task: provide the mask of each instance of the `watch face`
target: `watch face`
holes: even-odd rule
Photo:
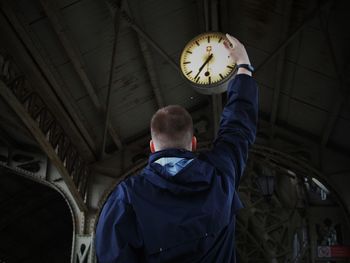
[[[197,86],[213,86],[218,85],[228,80],[234,74],[236,65],[235,64],[224,45],[224,40],[228,41],[224,34],[216,32],[208,32],[200,35],[191,40],[185,47],[182,53],[180,61],[181,69],[182,72],[187,79]]]

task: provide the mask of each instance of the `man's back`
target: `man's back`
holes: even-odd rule
[[[124,193],[124,199],[133,209],[138,221],[139,234],[143,241],[144,251],[140,252],[143,257],[147,258],[147,262],[194,262],[206,259],[212,259],[203,262],[213,262],[213,255],[216,259],[218,254],[223,254],[225,258],[230,258],[233,251],[231,242],[224,242],[234,236],[234,210],[241,208],[238,197],[234,197],[235,191],[228,177],[220,175],[212,165],[197,158],[190,152],[172,149],[159,152],[153,155],[148,166],[144,170],[141,175],[128,179],[118,187],[117,194]],[[194,160],[176,175],[169,175],[163,167],[152,161],[165,156],[177,156],[181,158],[192,159]],[[227,249],[223,248],[226,243],[230,244]]]

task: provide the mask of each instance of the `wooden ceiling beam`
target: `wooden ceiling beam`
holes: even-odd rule
[[[107,87],[106,106],[106,112],[105,114],[104,125],[102,143],[101,151],[100,155],[100,159],[102,159],[106,156],[105,150],[107,139],[107,134],[109,123],[109,119],[111,103],[111,92],[113,84],[114,74],[114,70],[116,62],[116,55],[117,45],[119,34],[121,22],[120,21],[120,12],[116,11],[114,15],[113,20],[113,26],[112,24],[114,31],[113,38],[112,51],[109,72],[108,83]],[[121,0],[117,1],[120,2]]]
[[[70,37],[66,32],[64,24],[63,19],[60,14],[60,10],[54,5],[50,3],[46,0],[39,0],[52,26],[62,45],[74,68],[76,72],[83,84],[88,94],[96,109],[102,113],[106,113],[106,108],[100,101],[96,93],[94,86],[91,81],[87,73],[87,69],[82,56],[79,50],[74,43]],[[120,137],[115,129],[112,124],[110,119],[108,119],[108,132],[116,146],[120,149],[122,148],[122,143]]]
[[[150,52],[149,46],[145,40],[139,36],[138,37],[138,41],[140,48],[142,52],[146,67],[152,88],[152,90],[155,96],[157,104],[157,107],[160,108],[164,107],[165,105],[164,99],[160,88],[159,80],[154,64],[154,62],[151,51]]]
[[[168,53],[164,51],[162,47],[161,47],[143,30],[130,16],[126,11],[121,9],[121,7],[116,4],[116,1],[112,0],[106,0],[107,5],[114,11],[114,10],[118,10],[120,13],[121,18],[125,21],[128,25],[132,29],[142,38],[147,42],[149,46],[153,48],[156,52],[166,60],[169,64],[171,66],[178,72],[180,73],[181,71],[179,66]]]
[[[164,99],[160,88],[159,79],[157,75],[156,69],[154,65],[154,60],[151,51],[147,42],[138,34],[137,35],[138,43],[140,47],[146,67],[152,89],[153,92],[156,99],[158,109],[159,108],[166,106],[165,105]],[[126,0],[126,4],[125,5],[127,10],[130,15],[131,18],[135,20],[138,24],[141,24],[140,17],[141,16],[138,7],[140,6],[133,4],[131,8],[130,9],[129,4],[135,3]],[[133,17],[135,17],[134,13],[137,13],[136,18]]]

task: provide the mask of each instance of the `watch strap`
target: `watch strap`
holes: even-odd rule
[[[243,68],[251,72],[254,72],[254,67],[252,65],[248,64],[237,64],[236,67],[237,65],[237,69],[242,68]]]

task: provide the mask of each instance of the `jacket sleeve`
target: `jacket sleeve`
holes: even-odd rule
[[[107,263],[128,262],[132,263],[137,262],[142,262],[138,259],[142,255],[143,247],[143,243],[140,237],[135,214],[130,204],[127,203],[119,196],[124,195],[119,193],[117,197],[112,194],[105,204],[100,214],[96,229],[95,246],[97,258],[99,263]],[[123,191],[119,186],[114,192]]]
[[[228,92],[228,99],[222,113],[219,131],[212,150],[204,154],[203,157],[223,173],[232,177],[236,189],[237,188],[239,180],[244,170],[248,155],[249,146],[254,143],[256,134],[258,111],[258,88],[256,82],[251,76],[244,74],[239,74],[229,83]]]

